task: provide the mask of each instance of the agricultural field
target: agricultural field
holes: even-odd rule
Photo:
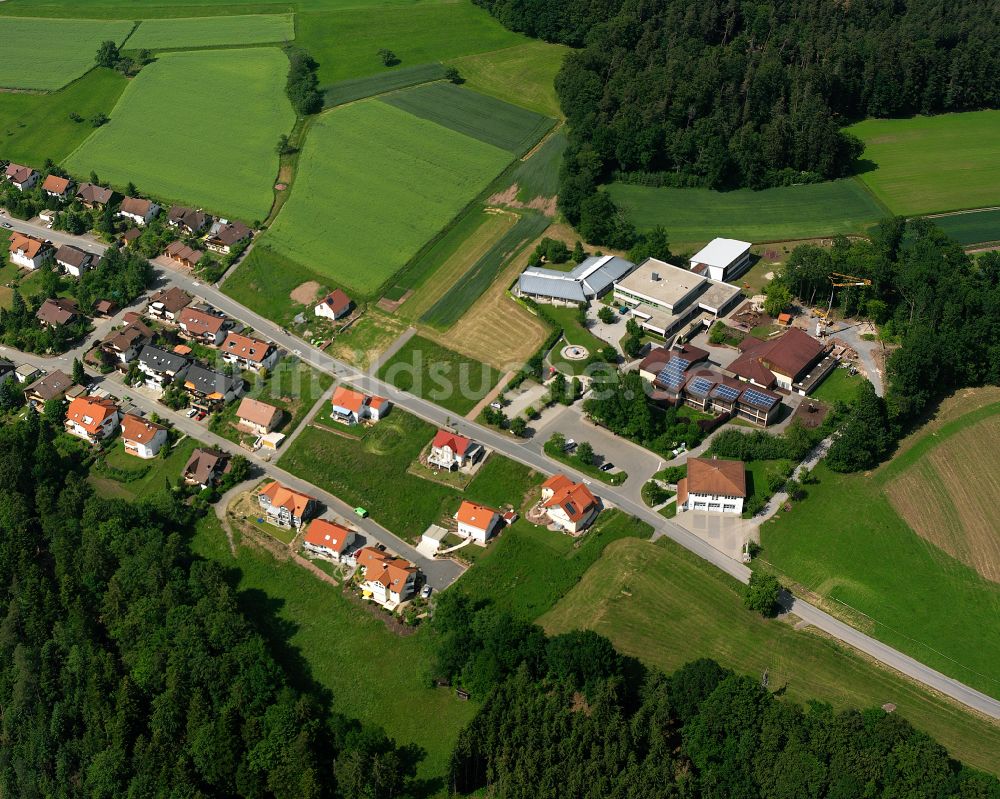
[[[555,123],[552,119],[489,96],[445,82],[437,82],[386,95],[381,101],[412,114],[516,155],[520,155],[531,149]]]
[[[647,230],[659,225],[666,227],[674,252],[693,251],[725,230],[727,236],[758,242],[786,240],[862,232],[887,214],[862,185],[853,179],[754,191],[748,189],[720,192],[704,189],[662,187],[658,188],[613,183],[607,190],[639,230]]]
[[[555,78],[569,49],[564,46],[535,40],[504,49],[452,59],[449,63],[458,69],[467,86],[505,101],[516,104],[553,118],[561,118],[562,114],[554,86]]]
[[[273,201],[273,183],[278,171],[278,158],[274,147],[279,135],[292,129],[295,117],[284,91],[284,77],[287,70],[287,57],[277,48],[254,48],[163,54],[130,82],[111,115],[111,121],[97,131],[64,162],[67,169],[82,176],[95,169],[102,178],[122,187],[129,182],[165,201],[183,201],[223,215],[252,221],[266,217]],[[226,98],[227,107],[240,109],[240,114],[226,114],[225,124],[220,124],[220,98]]]
[[[472,360],[420,336],[414,336],[380,368],[378,375],[380,379],[406,391],[429,400],[461,416],[470,412],[476,405],[497,383],[502,375],[490,365]]]
[[[988,110],[901,119],[867,119],[846,129],[865,142],[860,179],[894,214],[912,215],[1000,205],[1000,111]]]
[[[512,183],[517,186],[516,201],[522,203],[537,204],[540,199],[554,198],[558,192],[559,171],[568,141],[564,131],[559,131],[554,133],[528,158],[517,165],[511,175]],[[548,203],[543,203],[543,209],[550,215],[554,215],[554,208]]]
[[[952,238],[964,246],[1000,241],[1000,209],[971,212],[966,212],[932,217],[934,224]]]
[[[425,83],[444,79],[446,71],[444,65],[434,62],[428,64],[396,68],[373,75],[345,80],[324,88],[324,104],[327,109],[350,102]]]
[[[129,39],[127,45],[127,50],[149,49],[153,50],[170,49],[191,49],[225,45],[243,45],[286,42],[295,39],[293,14],[258,14],[241,16],[199,17],[143,20]]]
[[[761,526],[762,558],[791,581],[818,598],[822,605],[894,647],[951,676],[993,696],[1000,696],[1000,585],[977,573],[976,568],[993,575],[987,562],[996,552],[995,514],[988,511],[996,505],[983,505],[959,482],[965,469],[987,504],[998,498],[995,448],[984,455],[976,440],[996,441],[996,422],[1000,412],[1000,391],[986,389],[961,393],[941,407],[939,418],[903,442],[895,458],[869,474],[837,475],[821,464],[813,471],[819,482],[808,487],[808,498]],[[973,447],[984,459],[967,458],[962,445]],[[924,485],[932,496],[914,497],[915,487]],[[916,518],[923,510],[936,514],[925,521]],[[946,504],[931,509],[932,498]],[[955,404],[965,411],[951,416]],[[944,486],[930,485],[944,479]]]
[[[7,88],[35,90],[56,90],[81,76],[93,67],[95,55],[102,41],[111,40],[121,44],[133,29],[134,23],[129,21],[101,20],[64,20],[0,17],[0,41],[4,42],[0,50],[0,86]]]
[[[745,609],[741,597],[743,589],[730,578],[666,539],[654,544],[631,537],[613,543],[559,603],[538,621],[551,635],[583,627],[607,636],[621,652],[637,657],[647,665],[669,672],[698,657],[709,657],[738,672],[758,676],[766,669],[771,690],[782,692],[797,703],[814,699],[831,703],[836,709],[878,707],[887,701],[896,704],[898,713],[945,745],[953,755],[974,766],[995,772],[1000,771],[1000,728],[886,670],[870,664],[853,651],[808,630],[797,631],[789,624],[767,620]],[[475,569],[462,579],[459,586],[474,577]]]
[[[299,164],[295,187],[265,239],[268,245],[354,293],[371,296],[511,161],[509,153],[372,99],[327,112],[312,124]]]

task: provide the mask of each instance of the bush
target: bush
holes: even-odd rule
[[[760,570],[756,570],[752,572],[749,584],[744,595],[745,604],[747,608],[759,613],[763,616],[770,618],[776,616],[779,609],[778,601],[782,588],[776,577],[768,572]]]

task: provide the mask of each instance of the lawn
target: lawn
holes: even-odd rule
[[[184,201],[230,217],[239,217],[249,221],[266,217],[273,201],[273,183],[279,169],[275,145],[279,135],[292,129],[294,114],[283,90],[288,58],[277,48],[254,48],[163,54],[130,82],[106,125],[102,127],[65,161],[66,168],[81,176],[95,169],[102,178],[124,188],[128,181],[166,201]]]
[[[858,391],[866,379],[860,374],[851,375],[848,369],[842,368],[835,368],[809,396],[826,403],[833,403],[839,401],[851,403],[856,399]]]
[[[344,80],[324,88],[324,106],[330,108],[350,102],[445,78],[446,68],[436,61],[431,63],[406,67],[399,67],[372,75]]]
[[[863,165],[876,167],[860,174],[860,178],[882,202],[897,214],[912,215],[997,205],[1000,199],[1000,111],[989,110],[963,113],[913,117],[909,119],[868,119],[846,129],[864,141]]]
[[[143,20],[128,41],[127,50],[150,49],[154,50],[179,48],[191,49],[223,45],[242,45],[285,42],[295,38],[293,14],[259,14],[243,16],[200,17]]]
[[[982,578],[974,569],[937,547],[951,543],[964,545],[972,558],[996,542],[995,512],[963,539],[953,538],[955,527],[932,531],[931,542],[917,535],[895,511],[887,495],[894,479],[918,462],[937,463],[936,449],[951,436],[1000,414],[1000,402],[965,414],[933,431],[914,436],[915,444],[871,474],[837,475],[821,464],[813,471],[820,483],[807,486],[809,497],[761,527],[763,558],[801,587],[819,596],[825,608],[847,616],[869,633],[938,670],[994,696],[1000,696],[1000,585]],[[984,492],[993,491],[997,480],[996,459],[987,455],[981,462],[963,451],[961,458],[969,457]],[[939,518],[948,518],[947,508],[942,508]],[[950,471],[956,465],[941,466]]]
[[[460,416],[467,414],[497,383],[502,375],[491,366],[475,361],[441,346],[420,336],[414,336],[392,357],[379,369],[379,378],[403,390],[432,401]]]
[[[485,143],[508,151],[515,155],[521,155],[531,149],[554,124],[554,120],[537,113],[448,82],[435,82],[386,95],[381,101],[459,133],[466,135]]]
[[[363,369],[369,369],[377,359],[404,331],[406,327],[405,323],[394,315],[386,314],[371,306],[362,318],[345,331],[337,335],[334,341],[326,350],[329,355]]]
[[[672,248],[676,252],[696,249],[724,231],[727,236],[758,242],[784,240],[863,232],[866,227],[888,215],[854,178],[829,182],[756,191],[745,189],[725,192],[688,188],[658,188],[613,183],[607,190],[639,229],[646,230],[661,224],[667,230]]]
[[[178,443],[166,458],[161,456],[151,459],[141,459],[126,453],[121,438],[117,439],[104,456],[104,460],[110,468],[129,473],[129,479],[122,479],[123,474],[104,472],[97,466],[90,472],[90,481],[102,495],[133,500],[165,488],[167,480],[173,485],[178,484],[181,473],[191,453],[201,443],[187,436]]]
[[[295,187],[265,239],[269,245],[290,258],[311,266],[320,274],[358,294],[371,296],[408,262],[426,241],[444,227],[510,162],[510,154],[374,99],[328,111],[312,124],[300,159]]]
[[[236,269],[230,273],[222,287],[223,292],[245,306],[285,327],[290,326],[296,315],[309,309],[292,299],[291,294],[302,284],[313,281],[325,292],[331,287],[321,282],[321,277],[300,264],[275,252],[262,243],[257,243]]]
[[[931,221],[953,239],[966,246],[976,244],[1000,241],[1000,210],[988,210],[990,211],[967,212],[934,217]]]
[[[544,305],[540,313],[548,321],[550,320],[562,329],[565,343],[584,347],[589,351],[589,359],[572,361],[561,357],[560,351],[565,344],[557,344],[551,356],[553,362],[563,373],[578,375],[584,373],[592,363],[599,362],[597,352],[610,344],[597,337],[579,323],[578,316],[579,312],[576,307],[566,306]]]
[[[876,708],[886,702],[896,703],[898,713],[939,740],[953,755],[974,766],[997,772],[1000,767],[1000,728],[863,659],[853,651],[808,630],[797,631],[787,624],[765,619],[743,608],[741,587],[718,570],[666,539],[655,544],[630,538],[612,544],[572,591],[539,621],[550,634],[588,627],[610,638],[618,649],[668,673],[696,658],[708,657],[756,679],[766,668],[770,687],[801,703],[815,698],[838,707]],[[459,585],[473,576],[473,570]]]
[[[461,57],[448,62],[456,67],[469,87],[553,118],[561,118],[562,114],[554,86],[554,81],[569,48],[536,40],[495,51]]]
[[[134,22],[119,20],[67,20],[0,17],[0,38],[3,42],[0,52],[0,87],[35,90],[56,90],[79,77],[93,67],[95,55],[102,41],[111,40],[121,44],[133,29]]]

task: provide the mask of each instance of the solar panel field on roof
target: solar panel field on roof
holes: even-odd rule
[[[683,375],[685,371],[690,365],[690,361],[680,358],[672,358],[664,368],[658,373],[658,379],[662,382],[671,387],[679,387],[683,382]]]
[[[726,401],[731,402],[735,401],[738,397],[740,393],[739,389],[723,384],[719,384],[713,392],[713,396],[718,397]]]
[[[748,389],[743,392],[743,400],[752,405],[763,408],[769,408],[774,404],[775,398],[752,389]]]
[[[704,377],[696,377],[691,383],[689,387],[691,391],[703,394],[707,393],[712,386],[714,382]]]

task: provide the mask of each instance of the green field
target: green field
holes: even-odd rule
[[[530,150],[554,124],[552,119],[489,96],[450,83],[438,82],[400,91],[384,97],[382,101],[415,115],[519,156]]]
[[[141,459],[126,453],[120,437],[109,449],[103,459],[109,466],[129,474],[129,479],[121,479],[124,475],[106,473],[96,466],[90,473],[90,481],[101,495],[134,500],[162,489],[167,481],[174,485],[179,483],[181,473],[191,453],[201,443],[188,436],[178,443],[165,459],[162,455],[152,459]]]
[[[326,112],[312,125],[299,164],[295,187],[265,239],[271,247],[356,293],[372,295],[494,178],[510,160],[510,154],[373,99]]]
[[[293,14],[256,15],[143,20],[128,41],[127,46],[128,50],[149,49],[155,50],[179,48],[190,49],[226,45],[245,45],[291,41],[295,36]]]
[[[548,138],[531,157],[518,163],[511,176],[512,183],[519,185],[517,199],[522,202],[528,202],[539,197],[549,198],[557,196],[558,190],[559,172],[562,161],[562,157],[568,143],[565,132],[560,130]]]
[[[414,336],[392,357],[379,369],[379,378],[403,390],[425,398],[461,416],[471,411],[476,405],[496,384],[501,376],[497,370],[485,364],[479,363],[419,336]]]
[[[109,116],[127,83],[124,77],[109,69],[100,68],[91,70],[84,76],[57,92],[42,94],[18,92],[0,92],[0,150],[5,158],[40,167],[50,158],[58,163],[75,149],[95,131],[90,121],[98,112]],[[70,117],[71,112],[78,114],[84,121],[74,122]]]
[[[930,734],[966,763],[995,772],[1000,771],[1000,728],[965,711],[949,701],[937,697],[890,672],[871,665],[853,651],[808,630],[796,631],[788,624],[765,619],[745,609],[741,599],[742,587],[713,567],[665,539],[656,544],[631,538],[613,543],[573,590],[540,621],[550,634],[588,627],[610,638],[621,651],[669,673],[695,658],[709,657],[734,670],[757,677],[767,668],[770,689],[801,703],[813,699],[832,703],[837,709],[877,707],[888,701],[896,704],[899,714]],[[474,571],[462,579],[460,586],[474,575]]]
[[[858,391],[866,379],[861,374],[851,375],[847,369],[837,368],[824,379],[817,389],[812,392],[809,396],[823,402],[832,403],[839,401],[851,403],[856,399]]]
[[[401,67],[364,77],[344,80],[324,88],[324,104],[327,109],[350,102],[429,82],[443,79],[445,75],[445,67],[438,62],[408,67]]]
[[[660,225],[666,228],[673,249],[678,252],[699,247],[718,235],[745,239],[756,242],[789,240],[860,232],[887,214],[858,182],[852,178],[824,183],[753,191],[746,189],[725,192],[686,188],[657,188],[613,183],[608,189],[612,197],[625,211],[631,221],[642,231]]]
[[[163,54],[131,81],[111,115],[111,119],[66,160],[66,168],[81,176],[95,170],[104,179],[123,188],[129,182],[165,201],[184,201],[230,217],[244,218],[249,221],[266,217],[273,200],[272,186],[279,169],[275,145],[279,135],[292,129],[294,114],[283,90],[288,59],[277,47]]]
[[[903,119],[868,119],[846,129],[865,142],[862,165],[870,168],[859,176],[876,196],[896,214],[909,215],[1000,205],[1000,111],[990,110]]]
[[[965,246],[983,243],[988,243],[1000,241],[1000,209],[994,210],[953,214],[945,216],[933,217],[931,221],[953,239]]]
[[[304,306],[292,300],[291,294],[298,286],[309,281],[320,281],[324,280],[303,266],[271,250],[265,245],[257,244],[235,270],[231,272],[222,287],[223,292],[250,309],[284,326],[290,326],[295,315],[306,310]],[[320,282],[321,291],[331,288]]]
[[[105,40],[124,41],[134,26],[133,22],[108,20],[62,20],[0,17],[0,40],[4,41],[0,49],[0,86],[8,88],[38,90],[56,90],[82,75],[94,65],[94,57],[101,42]]]

